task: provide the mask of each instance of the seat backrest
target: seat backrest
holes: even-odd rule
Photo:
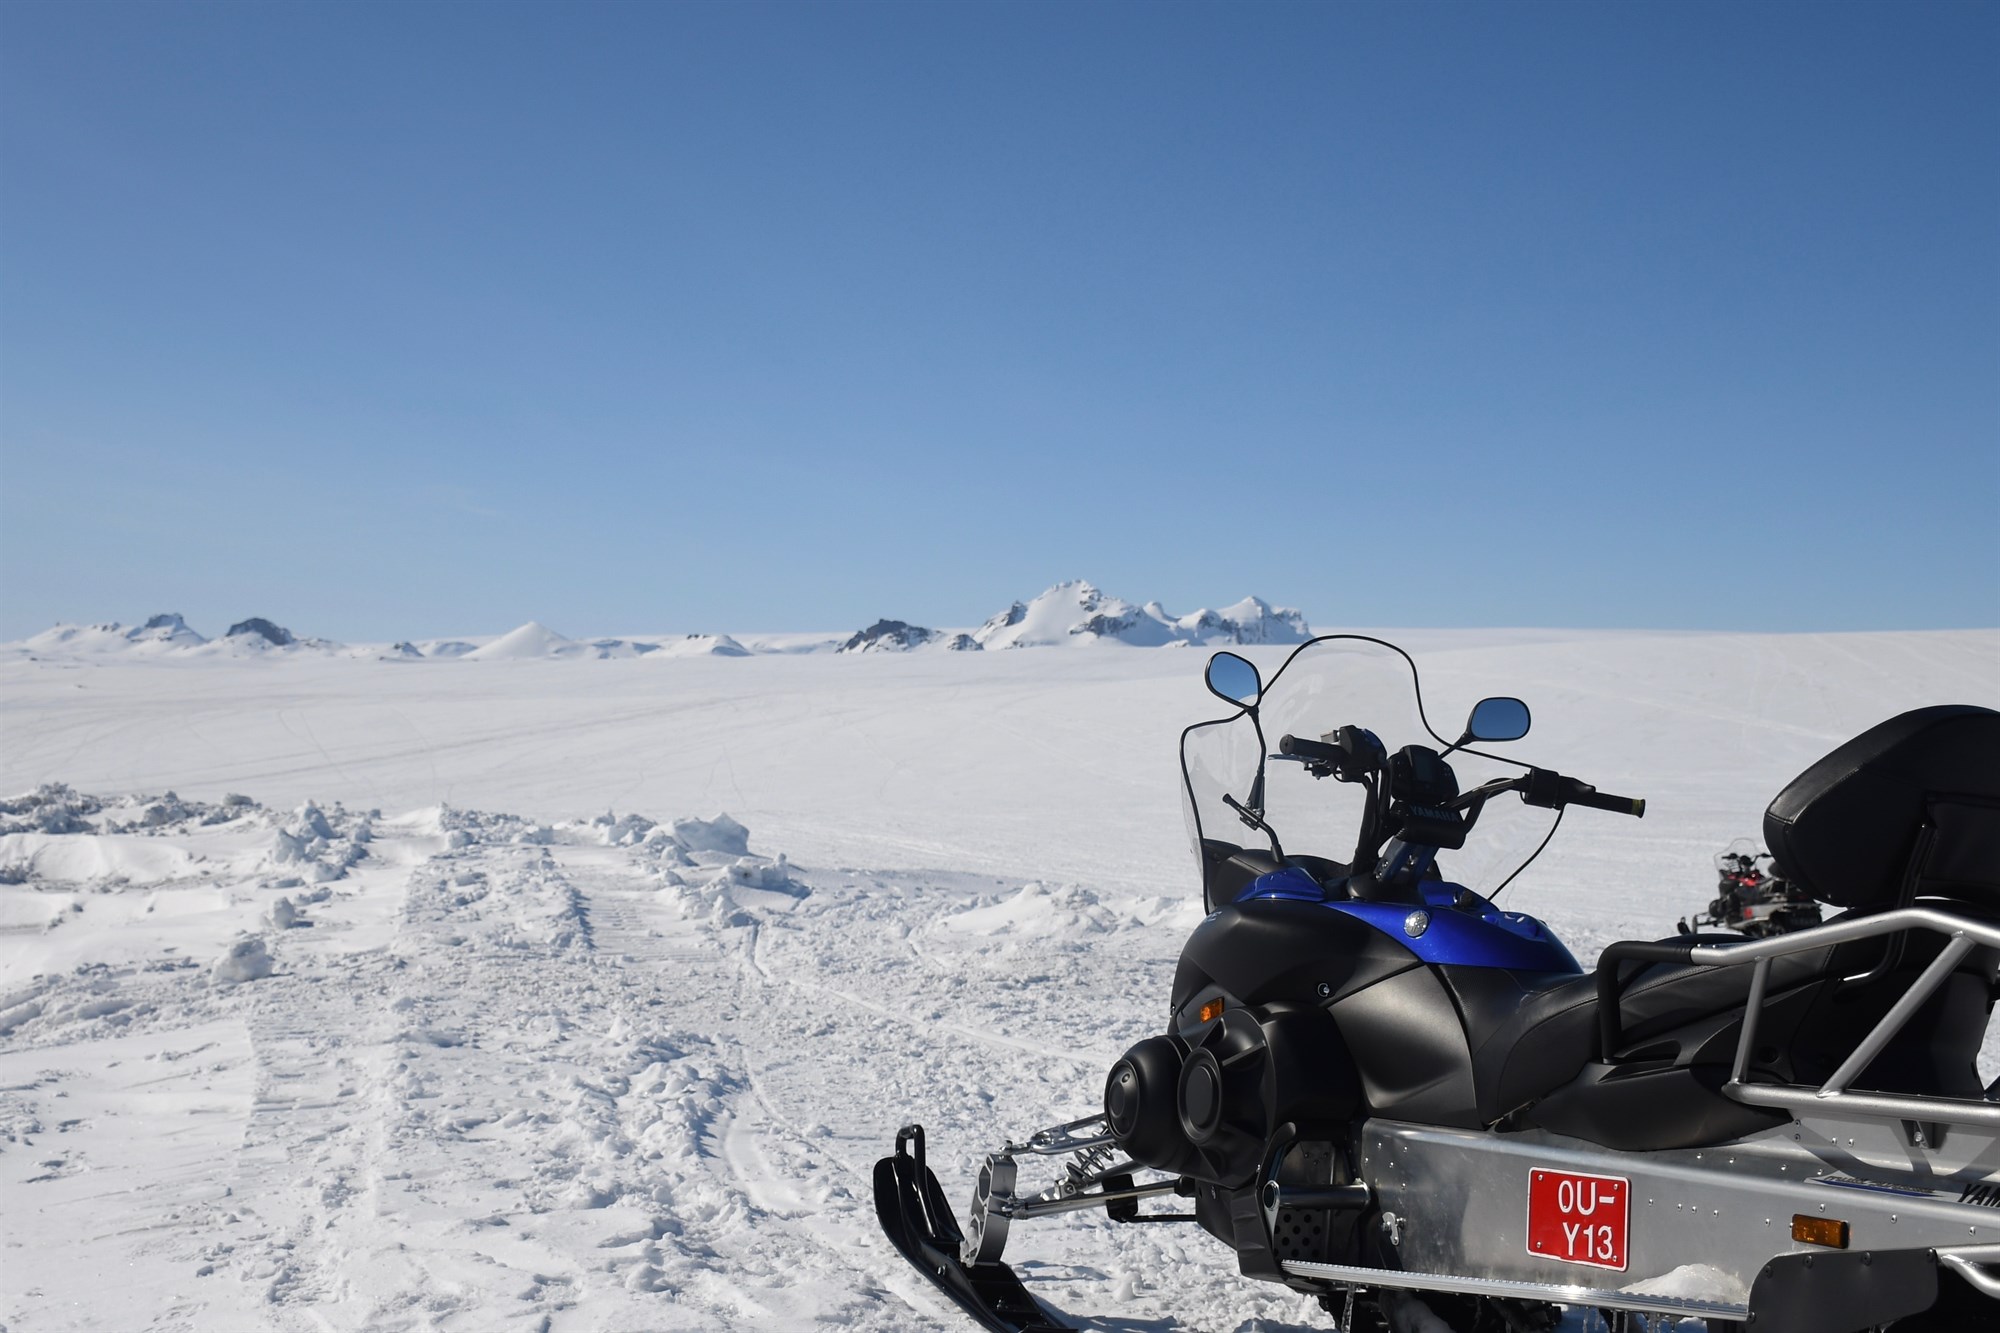
[[[1972,705],[1941,705],[1905,712],[1872,728],[1830,752],[1787,785],[1772,802],[1764,818],[1764,838],[1781,871],[1821,901],[1866,912],[1894,906],[1907,885],[1916,897],[1940,897],[2000,909],[2000,712]]]

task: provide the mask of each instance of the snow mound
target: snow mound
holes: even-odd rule
[[[73,830],[62,833],[12,833],[0,835],[0,883],[27,883],[33,881],[86,884],[106,882],[140,885],[185,879],[199,872],[188,851],[149,836],[79,834]]]
[[[586,650],[586,645],[579,644],[535,621],[530,621],[481,647],[461,654],[467,660],[515,660],[578,655]]]
[[[462,657],[468,660],[597,659],[632,658],[656,655],[669,658],[713,656],[734,657],[749,656],[749,651],[728,635],[692,634],[659,642],[608,638],[583,641],[570,639],[533,620],[476,649],[454,641],[430,645],[427,657]]]
[[[1069,937],[1079,934],[1103,934],[1119,928],[1119,915],[1105,906],[1097,892],[1075,885],[1053,885],[1032,881],[1010,897],[983,904],[941,919],[938,926],[952,933],[988,937]]]
[[[986,622],[971,637],[985,649],[1104,642],[1150,647],[1176,645],[1300,643],[1310,637],[1310,630],[1299,611],[1274,607],[1254,596],[1220,611],[1204,609],[1176,618],[1157,601],[1139,605],[1106,594],[1088,582],[1078,580],[1057,584],[1026,604],[1018,601]]]
[[[748,855],[749,832],[744,825],[724,813],[711,820],[685,818],[675,820],[672,825],[673,839],[687,852],[708,852],[740,857]]]
[[[753,654],[739,642],[728,634],[690,634],[678,639],[668,639],[648,646],[663,658],[708,657],[747,657]]]
[[[586,650],[583,655],[600,660],[619,658],[633,658],[657,651],[657,644],[616,639],[600,639],[590,641],[584,645]]]
[[[263,937],[252,935],[238,939],[214,965],[210,973],[212,984],[218,986],[232,986],[268,977],[273,972],[273,961]]]

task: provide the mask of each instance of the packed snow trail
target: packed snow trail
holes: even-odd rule
[[[160,882],[42,880],[31,869],[116,860],[119,805],[107,804],[67,833],[6,835],[41,859],[5,891],[10,921],[46,917],[10,936],[0,1060],[0,1183],[6,1194],[0,1321],[7,1328],[539,1329],[956,1328],[961,1318],[899,1261],[878,1234],[868,1191],[872,1164],[903,1117],[933,1126],[940,1172],[961,1183],[1005,1136],[1089,1110],[1104,1067],[1149,1027],[1191,909],[1175,898],[1111,898],[1084,888],[953,875],[808,874],[748,852],[736,825],[604,819],[554,828],[450,809],[402,819],[190,805],[146,840],[188,874]],[[1246,1316],[1307,1312],[1298,1298],[1237,1283],[1216,1246],[1096,1219],[1043,1230],[1024,1248],[1024,1276],[1058,1308],[1203,1327],[1236,1328]],[[340,865],[311,893],[294,869]],[[103,1272],[132,1275],[122,1294],[103,1290]],[[145,920],[165,914],[185,928],[163,936]]]

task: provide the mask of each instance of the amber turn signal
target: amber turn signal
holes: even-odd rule
[[[1225,1002],[1220,996],[1204,1003],[1199,1012],[1201,1022],[1208,1022],[1220,1016],[1224,1012]]]
[[[1849,1224],[1843,1220],[1795,1214],[1792,1220],[1792,1238],[1796,1241],[1845,1250],[1849,1243]]]

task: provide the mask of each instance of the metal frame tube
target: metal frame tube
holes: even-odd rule
[[[2000,1300],[2000,1277],[1971,1260],[1951,1251],[1939,1250],[1938,1261],[1948,1266],[1981,1293],[1993,1299]]]
[[[1703,966],[1755,966],[1730,1079],[1721,1091],[1739,1102],[1805,1113],[1833,1109],[1869,1117],[1926,1120],[1992,1129],[2000,1128],[2000,1101],[1848,1091],[1848,1085],[1865,1071],[1975,944],[2000,948],[2000,926],[1929,907],[1905,907],[1740,944],[1689,946],[1687,961]],[[1951,937],[1946,946],[1826,1083],[1819,1087],[1746,1083],[1761,1008],[1767,992],[1772,959],[1911,930],[1926,930]],[[1599,1014],[1606,1031],[1617,1031],[1616,1014]]]
[[[1772,959],[1765,957],[1755,961],[1741,1033],[1729,1081],[1733,1084],[1742,1082],[1746,1073],[1750,1056],[1754,1047],[1755,1031],[1767,991]]]
[[[1178,1180],[1168,1180],[1121,1189],[1049,1199],[1038,1198],[1014,1200],[1003,1215],[1015,1220],[1022,1220],[1101,1206],[1111,1202],[1140,1199],[1177,1192]],[[994,1210],[999,1211],[997,1199]]]
[[[1867,1068],[1938,987],[1974,944],[1962,931],[1954,934],[1939,954],[1905,993],[1896,1002],[1819,1091],[1821,1098],[1837,1095]]]

